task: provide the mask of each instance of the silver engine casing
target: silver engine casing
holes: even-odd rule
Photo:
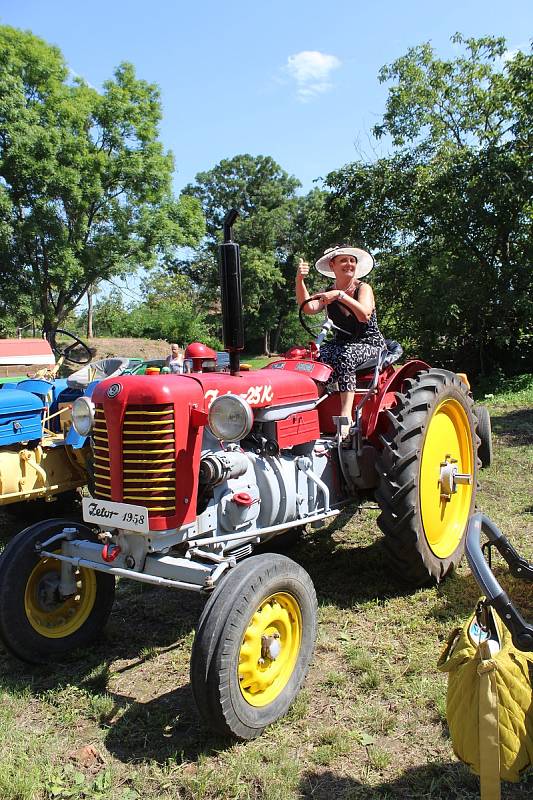
[[[256,538],[254,534],[264,533],[260,538],[265,541],[282,532],[284,523],[293,523],[298,520],[305,524],[306,518],[327,511],[341,499],[337,471],[332,464],[333,453],[330,440],[318,440],[307,445],[292,449],[287,454],[269,455],[235,449],[243,463],[241,474],[222,481],[213,487],[212,496],[205,509],[197,518],[197,531],[200,535],[221,536],[242,532],[242,539],[232,539],[227,549],[232,549]],[[214,437],[206,436],[203,445],[212,445],[208,450],[204,449],[202,455],[231,454],[221,448],[213,449]],[[269,533],[267,529],[280,525],[281,529]]]

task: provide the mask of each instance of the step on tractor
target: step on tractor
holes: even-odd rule
[[[15,377],[0,377],[0,506],[14,509],[14,505],[36,500],[72,502],[78,490],[87,483],[91,454],[90,446],[85,436],[82,441],[71,426],[71,409],[74,401],[85,393],[90,393],[96,382],[110,376],[117,376],[140,359],[111,358],[95,361],[87,344],[68,331],[56,330],[48,339],[0,339],[0,365],[6,371],[32,368],[35,374]],[[66,378],[57,377],[64,362],[78,368]]]
[[[478,470],[476,419],[466,378],[415,359],[397,367],[401,346],[390,341],[379,358],[360,367],[350,448],[341,439],[340,397],[330,381],[332,369],[317,359],[318,345],[331,329],[331,320],[325,319],[317,341],[255,371],[240,371],[240,351],[244,348],[239,247],[231,234],[237,211],[226,214],[220,258],[224,345],[229,355],[229,372],[203,371],[199,354],[191,374],[121,376],[99,382],[91,396],[75,400],[72,417],[78,434],[92,440],[92,495],[83,499],[83,522],[50,519],[29,527],[10,542],[0,558],[0,636],[10,653],[29,662],[49,662],[85,645],[102,630],[111,611],[117,577],[202,593],[207,599],[195,632],[190,663],[190,681],[199,713],[208,727],[244,740],[255,737],[287,711],[303,683],[312,657],[317,627],[317,600],[310,576],[293,559],[267,550],[272,540],[311,525],[318,528],[373,490],[381,511],[379,520],[391,568],[414,587],[443,580],[462,559],[467,522],[474,509]]]

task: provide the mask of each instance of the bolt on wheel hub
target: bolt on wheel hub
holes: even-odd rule
[[[39,583],[36,594],[38,601],[38,603],[42,610],[47,612],[52,611],[61,603],[58,598],[59,576],[58,572],[51,572],[43,576]]]
[[[469,485],[472,483],[472,475],[465,473],[459,473],[456,465],[457,460],[446,455],[446,460],[440,464],[440,489],[441,499],[450,500],[452,495],[456,493],[458,484]]]
[[[263,660],[263,664],[266,657],[272,661],[276,659],[281,654],[281,649],[280,634],[276,632],[270,636],[264,635],[261,638],[261,658],[259,661]]]

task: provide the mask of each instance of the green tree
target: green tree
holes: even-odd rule
[[[119,288],[113,288],[107,296],[97,299],[94,307],[93,320],[95,335],[119,337],[123,336],[142,337],[153,339],[163,339],[185,345],[193,341],[200,340],[218,350],[221,346],[208,316],[201,310],[196,291],[192,288],[188,279],[181,275],[172,275],[162,268],[153,270],[146,278],[142,288],[143,299],[128,307],[124,305],[122,295]],[[77,318],[73,327],[81,332],[86,329],[87,313],[85,309]]]
[[[217,336],[217,327],[203,309],[198,291],[187,277],[178,273],[170,273],[164,269],[157,269],[149,276],[143,288],[144,302],[132,310],[129,323],[133,329],[143,330],[143,335],[152,338],[163,338],[170,342],[176,342],[184,346],[193,341],[200,341],[219,350],[222,344]]]
[[[365,237],[367,243],[380,251],[381,268],[376,275],[381,310],[393,329],[386,331],[407,342],[412,351],[454,366],[487,373],[497,367],[518,371],[533,364],[533,342],[529,329],[533,309],[531,260],[533,56],[521,52],[504,62],[505,42],[499,38],[465,39],[456,34],[454,41],[464,52],[452,61],[439,60],[428,43],[415,48],[380,72],[381,81],[392,81],[383,122],[374,129],[377,136],[389,135],[395,148],[393,155],[371,164],[351,164],[327,177],[330,193],[327,210],[333,224],[345,234]]]
[[[195,183],[186,187],[184,193],[199,200],[205,213],[207,234],[202,249],[186,262],[176,266],[185,272],[201,287],[203,297],[215,310],[218,285],[217,249],[221,237],[223,217],[231,207],[238,209],[240,216],[235,226],[235,237],[241,246],[242,282],[244,318],[249,346],[261,343],[264,352],[270,352],[270,335],[279,325],[280,298],[287,283],[285,268],[289,256],[293,219],[298,207],[296,191],[300,183],[284,171],[272,158],[263,156],[239,155],[223,160],[211,170],[197,174]]]
[[[337,242],[334,232],[329,229],[325,219],[325,203],[327,195],[323,190],[316,188],[298,199],[290,220],[290,230],[284,258],[280,265],[283,281],[275,287],[275,307],[272,318],[274,328],[272,338],[272,348],[274,352],[283,352],[296,343],[307,343],[309,337],[300,326],[295,296],[295,279],[298,260],[301,257],[312,262],[321,254],[326,247]],[[324,278],[317,272],[312,270],[306,283],[310,291],[318,290],[324,287]]]
[[[128,273],[173,257],[177,245],[194,245],[203,234],[203,219],[198,203],[191,197],[174,198],[171,189],[173,159],[157,138],[161,109],[158,87],[136,78],[132,64],[121,64],[100,93],[81,79],[72,77],[60,51],[30,33],[4,26],[0,28],[0,277],[16,298],[29,296],[47,331],[60,324],[92,285],[101,280]]]
[[[124,336],[129,328],[129,311],[124,305],[121,292],[118,288],[113,288],[107,296],[103,297],[97,296],[94,304],[93,313],[93,334],[100,337],[104,336],[115,337]],[[78,315],[75,328],[79,330],[81,335],[85,335],[87,328],[87,319],[88,311],[85,309]]]

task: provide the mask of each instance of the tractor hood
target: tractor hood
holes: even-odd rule
[[[205,403],[204,410],[208,410],[212,402],[219,396],[230,393],[238,395],[247,401],[254,408],[263,408],[267,406],[282,406],[316,399],[318,395],[316,383],[305,374],[283,373],[272,370],[258,370],[232,375],[228,373],[201,373],[193,377],[201,384]]]
[[[245,372],[234,375],[227,373],[198,373],[187,375],[174,374],[142,376],[122,376],[118,379],[108,379],[98,384],[93,393],[93,402],[109,404],[109,399],[117,398],[117,407],[126,404],[135,404],[172,403],[177,406],[183,404],[193,404],[200,410],[207,411],[212,402],[219,396],[230,393],[238,395],[244,399],[254,408],[263,408],[267,406],[282,406],[316,399],[319,395],[315,381],[306,374],[267,369]]]

